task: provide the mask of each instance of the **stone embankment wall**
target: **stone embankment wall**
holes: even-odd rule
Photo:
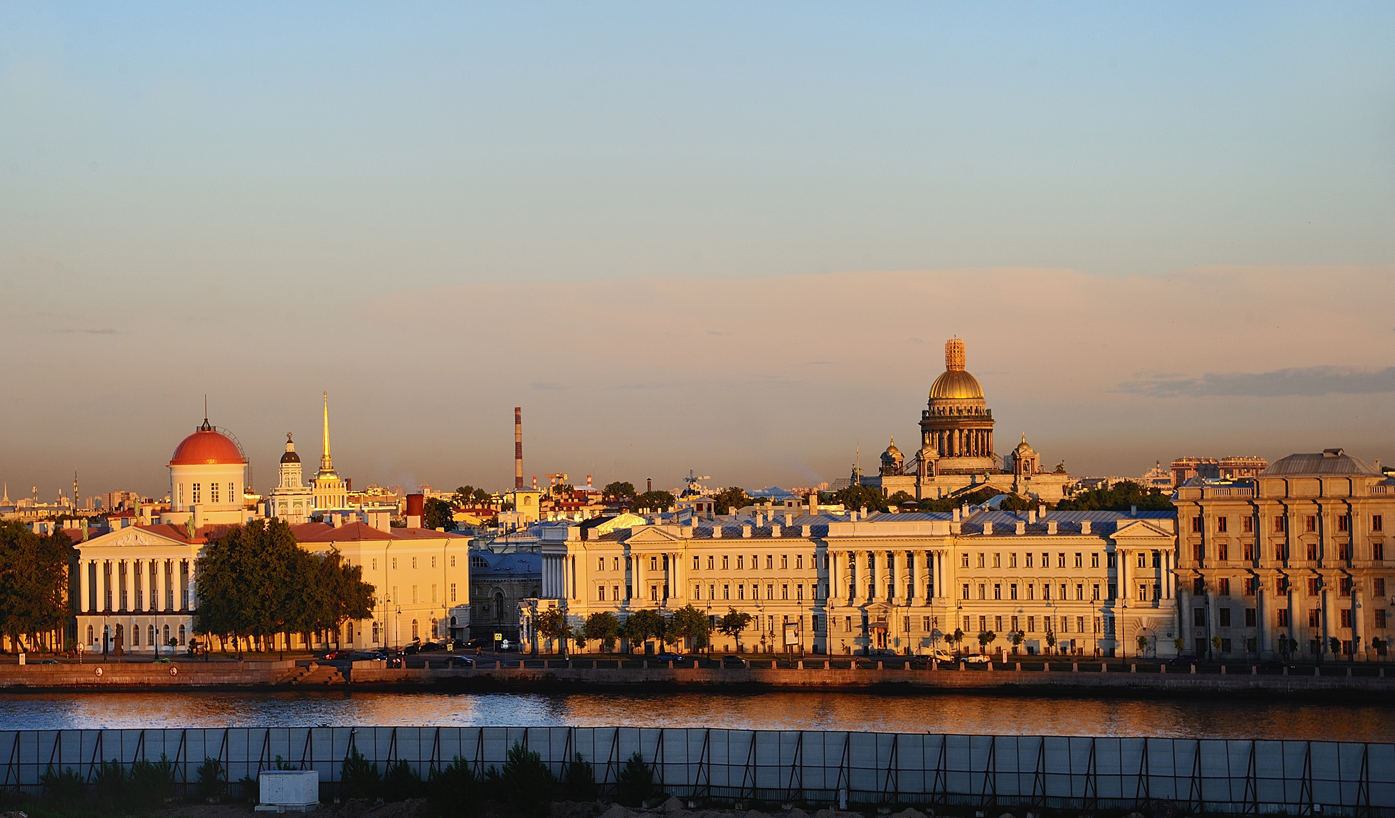
[[[355,662],[349,677],[353,686],[454,686],[499,689],[512,688],[668,686],[690,688],[740,687],[823,690],[871,688],[913,692],[986,690],[1036,692],[1060,690],[1243,694],[1251,691],[1290,694],[1337,691],[1395,693],[1395,678],[1259,674],[1121,673],[1116,667],[1107,672],[1094,671],[938,670],[847,669],[695,668],[557,668],[519,667],[516,661],[468,669],[391,669],[378,662]]]
[[[221,661],[162,664],[126,663],[0,666],[0,690],[247,688],[265,688],[297,684],[347,684],[352,688],[504,690],[517,689],[638,688],[832,690],[874,689],[898,692],[972,691],[1037,693],[1068,692],[1135,694],[1260,694],[1297,695],[1342,692],[1359,695],[1388,695],[1395,691],[1395,676],[1292,675],[1237,673],[1140,673],[1121,671],[1117,665],[1102,673],[1098,665],[1059,666],[1049,671],[988,670],[839,668],[812,666],[803,668],[563,667],[520,667],[517,659],[496,663],[486,661],[476,668],[389,668],[382,662],[356,662],[340,671],[330,664],[306,667],[291,661]]]
[[[111,663],[91,662],[80,664],[0,666],[0,689],[93,689],[174,688],[269,686],[284,682],[297,674],[296,662],[290,661],[220,661],[202,662],[194,661],[185,663]]]

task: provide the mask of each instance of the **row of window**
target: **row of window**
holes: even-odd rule
[[[404,600],[400,597],[398,591],[399,586],[393,585],[391,589],[391,595],[386,601],[389,605],[395,602],[398,604],[409,604]],[[419,586],[414,584],[410,586],[411,599],[410,604],[418,604],[424,600],[420,600]],[[457,583],[450,583],[448,587],[449,601],[453,603],[457,601]],[[438,584],[430,584],[430,603],[435,604],[438,600]]]
[[[202,483],[196,482],[191,484],[191,504],[202,504]],[[209,502],[215,504],[220,503],[220,484],[212,481],[209,485]],[[226,495],[228,502],[236,502],[235,482],[228,482]],[[178,487],[180,505],[184,504],[184,484],[180,483]]]
[[[1305,584],[1307,596],[1317,597],[1324,586],[1322,577],[1308,577]],[[1257,577],[1243,577],[1241,585],[1244,596],[1255,596],[1258,589],[1259,581]],[[1348,597],[1352,595],[1353,587],[1353,578],[1349,576],[1341,576],[1338,582],[1338,596]],[[1231,596],[1232,588],[1231,578],[1221,577],[1216,580],[1216,590],[1218,596],[1226,597]],[[1371,586],[1373,596],[1382,597],[1386,596],[1386,577],[1373,577]],[[1279,576],[1275,579],[1277,595],[1288,596],[1290,587],[1287,576]],[[1204,577],[1193,578],[1192,594],[1201,595],[1206,594],[1206,582]]]
[[[410,569],[418,569],[418,557],[414,556],[410,558]],[[390,560],[390,566],[392,570],[398,570],[398,558],[393,556]],[[437,568],[437,556],[430,556],[430,563],[429,567],[433,569]],[[456,567],[456,555],[449,555],[449,567],[453,568]],[[375,557],[370,560],[371,567],[370,570],[376,571],[378,566],[378,561]],[[487,565],[482,565],[481,567],[487,567]]]
[[[1112,583],[1073,583],[1074,597],[1069,596],[1072,586],[1068,583],[1053,584],[1045,582],[1040,585],[1040,599],[1046,601],[1053,600],[1053,588],[1056,588],[1054,598],[1058,600],[1098,601],[1102,599],[1111,600],[1116,598],[1116,585]],[[1019,600],[1019,585],[1015,583],[994,583],[990,585],[986,583],[977,583],[977,600]],[[1158,583],[1139,583],[1137,587],[1139,600],[1157,599],[1162,597],[1162,585]],[[1022,598],[1029,601],[1038,599],[1037,585],[1025,582],[1022,587],[1025,594]],[[968,600],[975,598],[971,594],[972,583],[962,583],[961,588],[961,599]],[[1102,587],[1107,596],[1102,596]]]
[[[998,552],[976,552],[976,568],[990,567],[987,563],[991,557],[991,568],[1018,568],[1018,554],[1014,552],[1007,553],[1007,566],[1003,564],[1003,554]],[[1101,552],[1074,552],[1072,562],[1073,568],[1084,568],[1087,554],[1090,568],[1101,568]],[[1056,552],[1055,568],[1067,568],[1068,552]],[[1026,551],[1023,555],[1023,568],[1037,567],[1034,553]],[[1052,568],[1052,553],[1042,551],[1039,564],[1041,568]],[[1116,564],[1116,553],[1106,551],[1104,563],[1106,568],[1114,568]],[[1148,554],[1140,551],[1137,556],[1137,568],[1147,568]],[[1161,553],[1152,551],[1152,564],[1154,568],[1161,567]],[[970,554],[965,552],[961,554],[961,568],[970,568]]]
[[[1338,542],[1337,547],[1337,558],[1342,561],[1352,560],[1354,552],[1351,542]],[[1207,553],[1206,543],[1194,541],[1191,548],[1192,559],[1197,563],[1203,562]],[[1275,560],[1286,561],[1291,558],[1291,550],[1288,543],[1274,543]],[[1315,562],[1321,560],[1319,543],[1305,543],[1306,560]],[[1378,562],[1384,561],[1383,541],[1370,542],[1371,560]],[[1241,543],[1242,561],[1253,562],[1256,550],[1253,542]],[[1229,543],[1224,542],[1215,543],[1216,558],[1221,561],[1228,561],[1230,557]]]
[[[146,633],[146,645],[152,647],[169,645],[171,637],[170,627],[166,624],[161,631],[152,624],[147,626]],[[137,625],[130,628],[130,647],[141,647],[141,628]],[[87,644],[97,645],[101,644],[91,624],[86,630]],[[186,632],[184,624],[179,624],[177,628],[177,645],[182,646],[186,645]],[[124,626],[119,624],[115,626],[116,633],[121,633],[124,642]],[[108,630],[110,637],[114,639],[115,634]],[[157,644],[157,637],[163,636]]]
[[[1276,515],[1272,519],[1273,523],[1272,532],[1277,533],[1286,533],[1288,515]],[[1318,516],[1307,514],[1304,518],[1304,530],[1310,534],[1318,531]],[[1338,532],[1348,532],[1351,528],[1349,515],[1340,515],[1335,518]],[[1254,518],[1249,516],[1241,516],[1242,533],[1254,533]],[[1371,517],[1371,532],[1383,532],[1383,516],[1378,514]],[[1228,518],[1224,516],[1215,517],[1217,533],[1228,533]],[[1203,517],[1192,517],[1191,528],[1192,533],[1203,533]]]
[[[1233,627],[1232,608],[1223,606],[1217,608],[1218,627],[1224,628]],[[1339,608],[1338,612],[1339,616],[1339,628],[1353,628],[1354,614],[1352,608]],[[1309,628],[1320,628],[1322,624],[1322,608],[1313,608],[1308,611],[1307,623]],[[1243,627],[1257,627],[1257,610],[1253,608],[1243,608]],[[1193,610],[1193,623],[1195,627],[1205,627],[1207,622],[1207,609],[1198,607]],[[1387,628],[1387,609],[1377,608],[1374,612],[1375,627],[1381,629]],[[1290,626],[1290,612],[1286,609],[1278,609],[1276,620],[1277,627],[1286,628]]]

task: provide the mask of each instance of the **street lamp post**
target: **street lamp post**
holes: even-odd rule
[[[400,621],[401,609],[399,604],[395,609],[394,632],[394,650],[400,651]]]

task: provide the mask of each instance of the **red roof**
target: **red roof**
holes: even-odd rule
[[[217,431],[200,429],[187,437],[178,445],[169,465],[234,464],[240,465],[245,462],[238,448],[228,437]]]

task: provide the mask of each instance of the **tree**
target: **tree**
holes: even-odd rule
[[[655,610],[642,609],[633,613],[627,618],[622,626],[622,634],[629,641],[631,650],[653,638],[662,639],[665,632],[665,621]]]
[[[726,635],[738,643],[740,635],[752,622],[752,617],[749,613],[737,611],[733,608],[729,608],[728,612],[718,621],[717,627],[718,631]]]
[[[728,487],[714,494],[712,498],[716,512],[720,514],[732,513],[752,504],[752,500],[741,487]]]
[[[887,511],[887,499],[880,489],[868,486],[855,485],[846,487],[830,494],[824,495],[823,499],[829,502],[842,504],[846,509],[859,509],[864,507],[870,510]]]
[[[1018,648],[1025,640],[1025,632],[1022,630],[1018,630],[1010,634],[1010,641],[1014,648]]]
[[[610,652],[614,649],[622,631],[621,624],[614,614],[608,611],[604,611],[590,614],[582,628],[586,640],[601,642],[605,651]]]
[[[538,615],[534,623],[535,630],[540,634],[550,639],[560,640],[564,655],[566,651],[567,639],[571,633],[571,629],[567,621],[565,613],[560,608],[553,608]]]
[[[1054,651],[1058,641],[1054,632],[1048,631],[1046,635],[1046,642],[1049,649]]]
[[[709,640],[710,626],[707,616],[690,604],[676,611],[667,621],[667,641],[677,644],[683,638],[689,638],[692,650],[697,650],[707,647]]]
[[[452,531],[457,527],[453,517],[453,510],[449,502],[436,498],[428,498],[424,504],[423,517],[423,524],[425,528]]]
[[[31,646],[40,640],[40,635],[62,628],[68,621],[67,591],[69,566],[75,564],[76,552],[68,535],[58,530],[44,537],[36,534],[16,521],[0,522],[0,635],[7,636],[23,649],[27,636]]]
[[[978,634],[978,640],[981,647],[981,654],[987,647],[987,646],[997,639],[997,634],[992,631],[985,631]]]
[[[610,501],[633,500],[636,496],[636,490],[633,484],[627,481],[616,481],[608,484],[603,488],[602,495],[603,499]]]
[[[956,628],[953,633],[946,637],[946,641],[960,646],[962,650],[962,645],[965,635],[961,628]]]
[[[468,506],[472,501],[476,490],[473,486],[467,485],[457,487],[452,498],[452,502],[457,506]]]
[[[1339,637],[1330,637],[1329,644],[1330,651],[1334,656],[1340,654],[1341,650],[1341,643]]]
[[[898,491],[887,498],[888,507],[899,507],[907,503],[916,504],[915,498],[905,491]]]
[[[634,497],[633,504],[635,508],[645,508],[657,511],[665,511],[672,507],[675,502],[674,496],[669,491],[657,490],[645,492]]]
[[[1176,651],[1180,656],[1185,647],[1185,640],[1180,637],[1174,639],[1173,643]]]
[[[1146,636],[1139,634],[1136,639],[1137,651],[1140,655],[1148,648],[1148,640]]]
[[[1170,511],[1174,509],[1170,496],[1155,488],[1145,490],[1140,484],[1130,481],[1122,481],[1111,487],[1092,489],[1079,493],[1073,498],[1059,502],[1055,508],[1059,510],[1099,510],[1128,511],[1135,507],[1140,510],[1163,511]]]
[[[1212,649],[1217,652],[1219,652],[1221,648],[1222,644],[1221,638],[1217,635],[1212,637],[1211,642]]]
[[[923,512],[948,513],[966,504],[971,505],[980,505],[997,496],[1003,492],[990,488],[982,488],[975,491],[937,499],[923,498],[918,502],[918,509]]]

